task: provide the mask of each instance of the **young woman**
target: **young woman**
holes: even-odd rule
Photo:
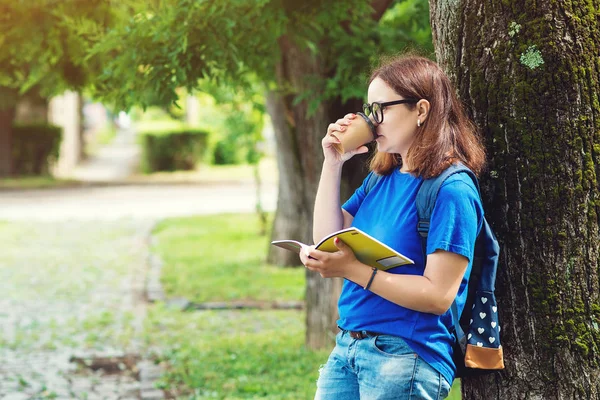
[[[340,184],[342,164],[356,154],[368,151],[364,146],[341,156],[331,147],[338,140],[330,133],[345,130],[356,116],[351,114],[329,125],[327,134],[321,142],[325,157],[315,205],[313,234],[315,242],[334,231],[352,226],[359,228],[414,260],[415,264],[391,269],[386,272],[374,270],[356,259],[352,251],[338,239],[336,253],[326,253],[311,248],[308,254],[301,254],[302,264],[326,278],[345,277],[339,304],[339,329],[335,347],[321,371],[317,384],[316,399],[441,399],[447,396],[454,378],[452,320],[449,309],[455,298],[461,313],[464,305],[476,238],[481,227],[483,212],[478,190],[467,174],[453,174],[441,187],[431,219],[425,259],[417,229],[416,193],[422,180],[437,176],[453,163],[461,162],[477,174],[483,169],[484,150],[447,77],[436,63],[423,57],[405,56],[393,59],[375,70],[371,77],[365,110],[377,128],[377,151],[370,164],[371,171],[383,176],[367,194],[365,181],[344,204],[340,204]]]

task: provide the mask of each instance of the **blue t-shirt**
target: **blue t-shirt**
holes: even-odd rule
[[[451,330],[453,324],[450,311],[440,316],[408,309],[391,302],[345,279],[338,305],[340,317],[337,325],[346,330],[365,330],[402,337],[416,353],[452,383],[456,369],[452,359],[452,347],[454,340]],[[417,232],[416,194],[423,179],[397,170],[382,177],[366,195],[366,179],[342,207],[354,217],[352,225],[362,230],[403,254],[414,260],[415,264],[402,266],[387,270],[391,273],[402,274],[423,275],[425,268],[421,239]],[[468,279],[471,269],[476,238],[482,226],[483,210],[478,192],[471,178],[466,173],[458,173],[450,176],[441,186],[431,218],[427,244],[427,255],[439,249],[462,255],[469,259],[469,264],[460,286],[456,301],[460,313],[466,300]]]

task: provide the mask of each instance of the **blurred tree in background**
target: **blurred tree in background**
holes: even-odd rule
[[[101,58],[110,54],[97,54],[91,58],[87,56],[92,45],[100,40],[110,28],[115,26],[127,12],[127,2],[113,2],[109,0],[90,0],[85,2],[74,0],[55,1],[45,0],[16,1],[10,0],[0,0],[0,84],[0,177],[12,174],[12,128],[18,101],[26,96],[37,99],[46,99],[67,89],[79,90],[84,87],[101,71],[103,63]]]

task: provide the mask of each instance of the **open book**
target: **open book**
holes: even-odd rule
[[[414,261],[389,247],[385,244],[354,227],[350,227],[333,233],[322,239],[315,247],[318,250],[329,252],[335,252],[339,249],[334,245],[334,238],[337,237],[350,247],[359,261],[363,263],[379,269],[384,270],[407,264],[414,264]],[[309,246],[303,243],[293,240],[275,240],[270,244],[298,253]]]

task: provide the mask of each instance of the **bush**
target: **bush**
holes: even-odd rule
[[[193,170],[202,160],[206,148],[208,132],[200,130],[196,130],[186,129],[187,130],[156,132],[141,132],[141,138],[143,151],[142,162],[142,168],[144,172],[148,173],[160,171]]]
[[[213,163],[216,165],[232,165],[241,163],[239,151],[239,146],[236,141],[226,138],[221,140],[216,143],[213,152]]]
[[[57,161],[59,154],[60,144],[62,137],[62,128],[53,125],[45,124],[23,124],[13,126],[13,139],[12,150],[14,175],[48,175],[50,171],[50,167]]]

